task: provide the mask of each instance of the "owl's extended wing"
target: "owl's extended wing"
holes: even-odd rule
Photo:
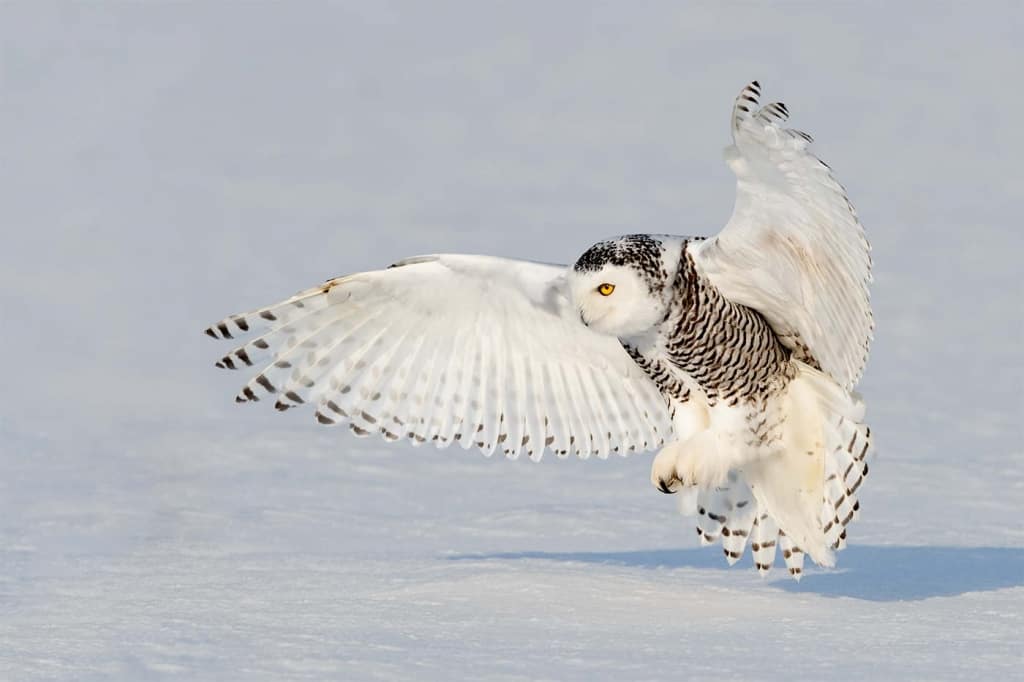
[[[388,269],[336,278],[267,308],[227,318],[205,330],[210,337],[228,338],[263,327],[266,331],[223,357],[217,366],[235,369],[269,359],[267,366],[243,388],[235,400],[249,403],[273,393],[278,410],[311,403],[321,424],[347,423],[356,435],[380,434],[388,440],[409,439],[415,444],[434,441],[439,448],[454,442],[491,454],[496,448],[512,458],[524,451],[537,460],[545,449],[583,457],[648,450],[661,445],[671,434],[669,414],[656,386],[636,366],[615,338],[599,335],[582,324],[567,295],[566,267],[482,256],[438,255],[406,259]]]
[[[804,133],[780,127],[789,116],[784,104],[774,103],[758,108],[760,86],[756,81],[747,86],[737,98],[732,117],[733,145],[726,150],[726,161],[737,177],[736,201],[730,221],[716,237],[697,244],[690,250],[699,268],[727,298],[760,312],[780,337],[802,359],[813,360],[846,389],[853,388],[863,371],[874,326],[867,288],[871,280],[869,246],[862,227],[842,185],[835,178],[830,168],[807,150],[812,138]]]

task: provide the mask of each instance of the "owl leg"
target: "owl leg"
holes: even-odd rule
[[[683,488],[683,483],[676,475],[676,464],[678,443],[671,443],[663,448],[656,456],[652,464],[651,475],[651,481],[655,488],[666,494],[673,494]]]
[[[686,440],[669,444],[660,451],[652,463],[651,478],[652,484],[660,491],[667,494],[675,493],[685,486],[699,486],[703,488],[712,488],[723,483],[728,475],[728,467],[723,465],[718,453],[719,447],[717,436],[711,429],[704,429]]]

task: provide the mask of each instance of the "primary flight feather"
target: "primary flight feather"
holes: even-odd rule
[[[652,466],[651,482],[662,492],[693,491],[701,543],[719,542],[731,564],[750,546],[758,571],[768,572],[779,549],[791,574],[799,578],[805,553],[821,565],[833,565],[833,550],[845,547],[846,527],[860,510],[856,494],[866,474],[871,442],[862,402],[852,390],[863,371],[873,327],[868,295],[870,250],[855,211],[829,167],[809,153],[810,136],[781,127],[789,113],[782,103],[759,107],[760,85],[755,81],[742,90],[732,110],[732,143],[725,156],[737,177],[737,200],[730,222],[713,238],[637,234],[599,242],[569,267],[483,256],[444,254],[409,258],[382,270],[335,278],[272,306],[226,318],[205,330],[213,338],[251,337],[216,363],[225,368],[262,367],[235,397],[238,402],[271,401],[279,410],[308,405],[322,425],[346,424],[355,435],[465,447],[539,459],[545,451],[585,458],[659,449]]]

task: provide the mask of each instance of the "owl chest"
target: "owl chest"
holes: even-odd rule
[[[662,368],[660,374],[670,376],[665,385],[679,386],[681,395],[699,389],[711,406],[724,402],[732,408],[742,402],[751,402],[784,386],[792,372],[789,352],[782,346],[774,332],[757,312],[730,302],[709,286],[699,286],[696,290],[679,302],[675,314],[666,319],[657,336],[644,354]]]
[[[649,347],[625,345],[633,360],[655,384],[669,403],[684,403],[692,401],[714,408],[720,404],[730,408],[757,404],[786,386],[794,370],[784,352],[749,352],[750,344],[729,346],[727,340],[712,348],[677,340],[648,345]]]

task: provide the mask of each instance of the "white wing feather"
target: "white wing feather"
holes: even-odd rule
[[[761,312],[785,344],[802,353],[807,350],[820,367],[848,390],[854,386],[863,372],[873,328],[868,289],[871,278],[870,249],[857,215],[831,169],[808,151],[811,136],[779,126],[789,117],[785,106],[776,102],[757,109],[761,88],[755,80],[736,99],[732,121],[733,145],[726,150],[726,161],[737,177],[737,194],[732,218],[716,237],[696,244],[690,249],[699,268],[727,298]]]
[[[273,393],[281,410],[307,403],[315,406],[317,419],[324,424],[345,423],[358,435],[380,434],[389,440],[408,439],[414,443],[433,442],[442,447],[455,442],[490,453],[497,449],[514,458],[522,451],[538,459],[547,448],[561,455],[598,456],[659,448],[672,434],[666,404],[655,386],[633,362],[615,338],[597,334],[583,325],[567,294],[566,267],[482,256],[438,255],[407,259],[388,269],[337,278],[268,308],[226,318],[205,331],[220,339],[268,326],[265,332],[224,356],[217,365],[233,369],[252,365],[265,356],[270,363],[242,389],[236,400],[247,403]]]

